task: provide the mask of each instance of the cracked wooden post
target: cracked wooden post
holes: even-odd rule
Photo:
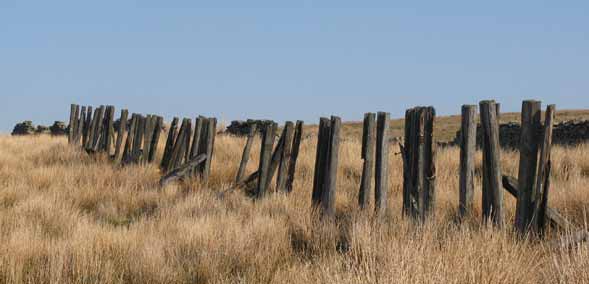
[[[95,133],[98,116],[99,112],[99,108],[96,108],[94,111],[91,122],[88,128],[88,137],[86,142],[85,147],[86,150],[90,150],[93,148],[93,144]]]
[[[68,144],[73,144],[75,133],[77,117],[80,114],[76,113],[79,111],[79,106],[76,104],[71,104],[70,107],[70,114],[68,130]]]
[[[178,124],[179,119],[176,117],[174,117],[171,123],[170,127],[168,131],[168,135],[165,146],[163,156],[161,162],[160,168],[164,171],[167,171],[171,155],[172,150],[174,146],[177,134],[177,130]]]
[[[242,180],[245,173],[246,167],[249,160],[251,149],[257,130],[257,125],[253,123],[250,127],[248,134],[246,143],[243,151],[241,160],[239,168],[237,173],[235,182],[238,183]]]
[[[143,134],[145,130],[146,117],[138,113],[137,118],[137,122],[135,130],[135,136],[133,140],[132,157],[132,162],[134,163],[138,163],[142,161],[144,153],[142,148],[144,135]]]
[[[484,159],[483,172],[486,182],[483,183],[483,219],[487,220],[491,219],[496,226],[502,227],[504,222],[503,205],[503,192],[501,188],[500,148],[499,143],[499,129],[497,119],[497,115],[496,106],[494,101],[480,101],[480,113],[483,136],[483,151]]]
[[[131,117],[131,120],[129,129],[124,149],[122,155],[122,164],[126,164],[132,161],[133,151],[134,140],[136,135],[136,131],[138,123],[138,115],[134,113],[133,113]]]
[[[263,198],[266,194],[266,188],[268,176],[268,172],[270,167],[272,151],[275,137],[276,125],[275,123],[270,123],[264,126],[263,132],[263,136],[261,145],[259,167],[258,172],[259,174],[258,179],[258,183],[256,193],[258,199]]]
[[[87,145],[89,130],[91,126],[92,120],[92,106],[88,106],[87,109],[87,113],[85,117],[85,122],[82,131],[82,148],[85,149]]]
[[[117,133],[117,137],[115,147],[115,153],[113,157],[113,160],[117,161],[118,160],[122,150],[122,147],[123,139],[127,131],[127,127],[128,111],[127,109],[122,109],[119,121],[119,128]]]
[[[82,136],[84,124],[85,123],[86,111],[86,106],[82,106],[81,109],[80,114],[77,120],[76,121],[76,126],[73,139],[73,143],[74,145],[78,145],[80,144],[80,140]]]
[[[337,173],[339,161],[339,152],[341,124],[341,118],[332,115],[330,123],[329,135],[327,140],[328,144],[328,153],[326,161],[324,189],[323,189],[321,201],[322,207],[322,212],[323,216],[331,217],[335,217],[335,202],[337,187]]]
[[[104,127],[105,106],[101,105],[98,109],[98,113],[94,130],[94,136],[93,138],[91,150],[95,152],[97,152],[101,150],[100,145],[100,143],[103,137],[103,133],[102,131]]]
[[[320,120],[318,132],[316,154],[314,174],[313,188],[312,195],[312,205],[314,208],[320,206],[324,189],[325,171],[327,161],[329,146],[328,148],[330,131],[331,124],[329,119],[322,117]]]
[[[151,141],[150,151],[148,155],[148,162],[151,163],[155,161],[155,158],[157,154],[160,137],[161,135],[164,122],[163,117],[159,116],[155,116],[155,123],[152,140]]]
[[[296,168],[297,161],[300,149],[300,146],[303,133],[303,121],[298,120],[296,123],[294,136],[293,141],[292,152],[289,164],[288,175],[286,183],[286,191],[291,192],[293,188],[293,185]]]
[[[111,154],[112,148],[112,144],[114,140],[114,121],[115,107],[111,105],[110,105],[106,107],[105,118],[103,133],[104,138],[103,149],[107,154],[109,157]]]
[[[142,162],[144,163],[148,163],[149,158],[149,154],[151,150],[152,141],[155,127],[155,121],[156,117],[150,114],[146,116],[143,137],[143,157]]]
[[[538,144],[539,140],[538,133],[541,127],[541,104],[539,101],[527,100],[522,103],[521,122],[520,155],[518,177],[518,195],[515,220],[515,227],[519,233],[525,233],[531,228],[532,222],[532,217],[534,208],[533,201],[534,189],[536,182],[536,171],[538,167]]]
[[[363,159],[363,164],[358,201],[360,209],[364,209],[368,207],[370,203],[371,188],[374,168],[375,142],[376,125],[375,120],[376,115],[373,113],[366,113],[364,116],[361,158]]]
[[[435,156],[436,152],[433,134],[434,123],[436,114],[434,107],[426,107],[423,109],[424,113],[424,155],[424,187],[420,197],[422,201],[421,211],[420,212],[422,221],[432,215],[434,211],[436,188],[436,177]]]
[[[376,140],[375,176],[375,211],[378,215],[382,215],[386,213],[387,208],[389,184],[388,179],[389,148],[390,143],[389,138],[389,128],[390,114],[386,112],[378,112],[377,117]]]
[[[206,154],[207,159],[198,167],[200,174],[201,180],[203,183],[207,183],[210,175],[213,156],[214,154],[214,147],[216,132],[217,118],[211,117],[206,119],[203,130],[200,143],[201,145],[201,154]]]
[[[292,150],[292,146],[294,131],[294,125],[291,121],[287,121],[284,128],[283,132],[284,138],[282,151],[280,153],[280,160],[278,168],[277,178],[276,183],[276,192],[287,192],[286,188],[286,184],[288,176],[288,166],[291,158]]]
[[[181,125],[176,141],[172,150],[170,160],[168,166],[165,171],[167,173],[173,170],[181,165],[184,157],[184,148],[186,145],[186,135],[188,135],[188,129],[190,125],[191,120],[187,118],[184,118]]]
[[[461,218],[468,216],[472,214],[474,191],[474,177],[475,165],[474,158],[476,151],[476,109],[476,105],[463,105],[462,108],[461,133],[460,142],[460,167],[459,190],[459,213]]]
[[[540,151],[540,161],[539,163],[533,202],[534,206],[533,218],[536,229],[542,236],[544,234],[546,227],[548,204],[548,199],[550,187],[551,154],[553,128],[555,113],[555,105],[549,105],[546,109],[545,116],[545,120],[543,132],[543,142]]]

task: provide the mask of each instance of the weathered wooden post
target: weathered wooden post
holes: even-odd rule
[[[293,188],[293,185],[296,168],[296,165],[300,149],[300,146],[303,133],[303,121],[298,120],[296,123],[294,136],[293,141],[292,152],[289,164],[288,177],[286,183],[286,191],[291,192]]]
[[[119,127],[117,135],[117,138],[115,146],[115,153],[113,157],[113,161],[118,159],[121,152],[122,145],[123,139],[124,136],[127,131],[127,127],[128,111],[127,109],[123,109],[122,111],[121,109],[121,115],[119,121]]]
[[[88,106],[87,109],[87,113],[85,117],[85,120],[82,131],[82,148],[85,149],[87,144],[88,138],[89,130],[91,126],[92,118],[92,106]]]
[[[288,176],[288,165],[291,158],[292,150],[292,143],[294,132],[294,125],[291,121],[287,121],[284,128],[283,133],[284,138],[282,151],[280,153],[280,158],[276,183],[276,192],[287,192],[286,188],[286,184]]]
[[[193,120],[189,119],[189,123],[187,128],[187,132],[185,136],[185,141],[183,146],[182,151],[183,158],[185,162],[183,163],[187,163],[190,161],[191,157],[190,153],[191,149],[192,126],[192,121]]]
[[[269,123],[264,127],[263,132],[263,136],[261,146],[259,166],[258,172],[259,174],[258,179],[257,194],[257,198],[262,198],[266,195],[268,174],[270,166],[271,160],[272,151],[275,137],[276,125],[275,123]]]
[[[538,133],[541,127],[541,102],[531,100],[527,100],[522,103],[521,120],[520,157],[518,176],[518,193],[515,222],[515,226],[519,233],[524,233],[531,227],[534,207],[532,197],[534,193],[534,188],[536,181],[536,174],[538,159],[538,144],[539,140]]]
[[[105,119],[103,133],[104,140],[103,145],[103,150],[108,154],[106,155],[110,156],[112,149],[112,145],[114,138],[114,119],[115,107],[111,105],[110,105],[106,107],[105,115]]]
[[[237,173],[235,182],[238,183],[242,180],[245,173],[246,167],[249,160],[251,149],[257,130],[257,125],[255,124],[251,124],[250,127],[247,138],[246,144],[243,151],[241,160],[239,168]]]
[[[376,145],[375,182],[375,212],[380,215],[384,214],[387,209],[387,196],[389,184],[388,181],[389,143],[389,126],[390,114],[385,112],[378,112],[377,122]]]
[[[368,207],[370,202],[369,200],[371,193],[371,189],[374,165],[375,147],[375,140],[376,126],[375,119],[376,115],[373,113],[366,113],[364,116],[363,126],[362,149],[361,157],[363,160],[363,167],[358,200],[360,208],[364,209]]]
[[[313,207],[318,207],[321,203],[324,188],[325,174],[325,170],[327,162],[330,130],[331,124],[329,119],[322,117],[320,119],[317,142],[316,155],[313,186],[312,197],[312,203]]]
[[[199,165],[198,169],[200,173],[202,182],[207,184],[210,174],[211,168],[214,151],[214,147],[216,132],[217,118],[211,117],[206,119],[203,131],[203,135],[200,142],[202,146],[200,151],[202,154],[206,154],[206,160]]]
[[[100,110],[99,108],[95,108],[91,123],[90,124],[88,130],[88,137],[87,142],[85,146],[86,150],[91,150],[93,149],[94,139],[96,128],[96,126]]]
[[[143,154],[142,149],[145,126],[146,119],[143,115],[139,114],[137,116],[137,122],[135,130],[135,136],[133,140],[132,157],[132,161],[133,163],[137,163],[141,161],[143,157]]]
[[[540,162],[538,166],[538,171],[533,203],[534,203],[534,208],[533,219],[535,222],[536,229],[542,236],[546,228],[546,222],[548,206],[548,199],[550,183],[551,157],[551,151],[553,127],[555,112],[555,105],[549,105],[546,110],[545,115],[545,121],[543,135],[543,143],[540,152]]]
[[[166,172],[167,173],[180,166],[184,157],[184,152],[183,150],[185,146],[186,142],[186,136],[190,134],[188,134],[188,129],[191,123],[191,119],[187,118],[184,118],[181,125],[176,141],[171,153],[171,157]]]
[[[150,151],[148,155],[148,162],[151,163],[154,161],[157,153],[159,142],[161,134],[164,121],[163,122],[163,117],[159,116],[155,116],[155,127],[153,132],[153,136],[151,142]]]
[[[195,120],[195,124],[192,142],[190,152],[190,157],[192,158],[197,156],[199,151],[200,140],[202,135],[204,122],[206,118],[202,116],[198,116]]]
[[[462,115],[460,145],[460,167],[459,190],[459,213],[461,218],[472,214],[474,190],[474,174],[475,168],[474,159],[476,148],[476,106],[474,105],[462,105]]]
[[[134,113],[133,113],[131,117],[131,120],[129,129],[122,157],[122,163],[125,164],[132,162],[133,158],[133,150],[134,140],[136,135],[136,131],[138,124],[138,115]]]
[[[75,128],[76,130],[77,113],[76,113],[79,107],[79,106],[75,104],[71,104],[70,109],[70,116],[68,130],[68,144],[73,144],[74,136]]]
[[[80,140],[82,136],[83,129],[85,121],[86,113],[86,107],[82,105],[81,109],[80,114],[76,122],[76,127],[73,140],[74,139],[73,143],[74,145],[78,145],[80,144]]]
[[[502,227],[504,222],[503,207],[503,193],[501,189],[500,147],[499,144],[499,129],[497,119],[496,105],[494,101],[480,101],[480,113],[483,136],[483,173],[485,182],[483,184],[483,220],[491,219],[495,225]]]
[[[174,117],[171,123],[170,127],[168,131],[168,135],[164,150],[163,156],[161,162],[160,168],[164,171],[167,172],[168,167],[170,160],[172,151],[176,140],[178,123],[179,119],[176,117]]]
[[[151,144],[153,137],[153,133],[155,125],[155,116],[150,114],[148,114],[147,116],[146,114],[146,119],[144,128],[143,147],[143,157],[142,162],[144,163],[148,163],[148,159],[151,148]]]
[[[321,202],[323,211],[322,212],[324,216],[333,217],[335,216],[335,202],[337,186],[337,172],[339,157],[340,134],[341,124],[341,119],[336,116],[332,116],[331,119],[328,140],[328,153],[326,161],[325,177],[324,188],[323,187]]]

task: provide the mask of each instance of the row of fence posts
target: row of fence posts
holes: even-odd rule
[[[499,132],[499,104],[489,100],[479,102],[482,137],[482,217],[499,227],[504,225],[503,186],[517,198],[515,225],[518,232],[525,233],[532,230],[541,234],[545,230],[548,216],[552,222],[558,223],[555,212],[547,207],[550,181],[550,155],[555,106],[550,104],[545,111],[545,124],[541,124],[541,105],[539,101],[527,100],[522,103],[521,124],[520,158],[517,185],[510,178],[501,175]],[[114,131],[114,106],[96,108],[92,116],[92,107],[81,107],[72,104],[70,118],[69,144],[79,144],[81,138],[83,147],[90,153],[105,152],[110,156],[114,144],[115,152],[111,159],[117,160],[122,151],[122,163],[154,162],[164,118],[154,115],[132,114],[124,150],[120,150],[126,130],[128,111],[122,109],[116,141]],[[286,122],[275,148],[277,124],[273,122],[250,127],[235,182],[239,186],[256,181],[254,194],[258,199],[265,196],[276,172],[276,191],[288,193],[292,190],[297,160],[303,133],[303,121],[297,121],[296,126],[291,122]],[[433,136],[435,113],[434,107],[416,107],[405,111],[404,143],[399,145],[403,163],[403,214],[423,222],[433,213],[436,187],[435,144]],[[374,211],[380,217],[387,211],[389,185],[390,113],[380,112],[364,114],[361,158],[363,163],[358,202],[360,208],[367,209],[370,205],[372,181],[374,177]],[[198,116],[193,129],[191,119],[184,118],[178,130],[178,118],[172,119],[160,167],[164,173],[169,173],[186,165],[193,165],[190,171],[206,181],[209,176],[216,132],[216,119]],[[319,124],[312,194],[312,205],[319,208],[324,216],[334,216],[341,128],[341,118],[333,116],[329,118],[321,118]],[[464,105],[462,109],[459,178],[459,214],[461,218],[472,215],[475,183],[475,164],[477,128],[475,105]],[[261,134],[260,158],[257,172],[244,177],[254,138]]]
[[[114,121],[115,107],[102,105],[94,109],[90,106],[80,106],[72,103],[70,110],[70,118],[68,130],[68,144],[73,145],[81,145],[84,150],[90,154],[99,153],[106,153],[113,161],[125,164],[153,163],[156,159],[160,137],[165,125],[163,117],[155,115],[144,115],[133,113],[129,120],[127,109],[121,110],[117,126]],[[179,133],[177,129],[178,118],[174,118],[169,132],[160,166],[164,175],[186,165],[200,155],[199,161],[191,174],[197,174],[206,182],[209,176],[216,132],[216,119],[199,116],[195,121],[194,135],[192,135],[191,119],[184,118]]]

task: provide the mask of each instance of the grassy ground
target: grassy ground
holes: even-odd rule
[[[228,191],[234,178],[245,139],[223,136],[217,137],[210,186],[203,186],[196,181],[159,188],[157,184],[160,175],[156,166],[133,166],[121,168],[99,157],[89,157],[77,149],[68,147],[64,138],[0,136],[0,283],[360,283],[589,283],[589,250],[587,246],[571,249],[550,246],[548,242],[534,239],[518,240],[511,231],[515,204],[514,199],[505,194],[508,228],[500,231],[480,224],[480,152],[477,162],[477,185],[475,199],[475,214],[462,225],[456,224],[459,152],[454,147],[439,151],[437,163],[437,200],[434,219],[421,227],[401,217],[401,161],[394,146],[391,154],[389,210],[383,222],[375,222],[370,214],[359,212],[356,205],[361,169],[360,141],[349,133],[341,147],[336,204],[337,223],[321,223],[314,218],[310,205],[315,148],[315,138],[304,139],[292,195],[272,194],[265,200],[254,202],[241,191]],[[572,148],[556,147],[553,152],[554,166],[550,204],[578,225],[584,227],[589,196],[586,186],[589,181],[589,144]],[[501,169],[512,176],[517,172],[517,152],[503,152]],[[248,170],[253,173],[257,164],[257,153],[252,156]],[[558,237],[553,231],[548,238]]]

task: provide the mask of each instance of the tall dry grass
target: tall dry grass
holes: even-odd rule
[[[245,141],[240,138],[221,136],[216,141],[210,186],[205,187],[194,181],[161,189],[157,185],[159,173],[155,166],[133,166],[121,168],[101,158],[88,157],[79,150],[67,146],[64,138],[1,136],[0,141],[0,283],[361,283],[589,283],[589,248],[582,246],[571,250],[550,246],[546,241],[517,239],[511,229],[500,230],[480,224],[480,175],[477,180],[475,215],[459,226],[456,221],[459,152],[454,147],[438,152],[437,199],[434,220],[419,226],[401,217],[401,161],[398,155],[391,153],[390,177],[390,210],[382,222],[375,222],[369,214],[358,211],[356,204],[361,169],[360,142],[355,139],[346,139],[341,148],[337,198],[337,223],[318,222],[310,208],[315,146],[314,138],[304,139],[292,195],[272,194],[265,200],[253,201],[242,191],[228,191],[234,178]],[[553,152],[554,167],[550,206],[556,208],[580,226],[585,224],[589,193],[586,185],[589,180],[589,145],[572,148],[556,148]],[[502,158],[503,171],[513,176],[517,171],[517,152],[504,152]],[[508,223],[513,221],[514,199],[505,194]],[[254,154],[247,170],[254,171],[258,162]],[[480,157],[476,169],[480,174]]]

